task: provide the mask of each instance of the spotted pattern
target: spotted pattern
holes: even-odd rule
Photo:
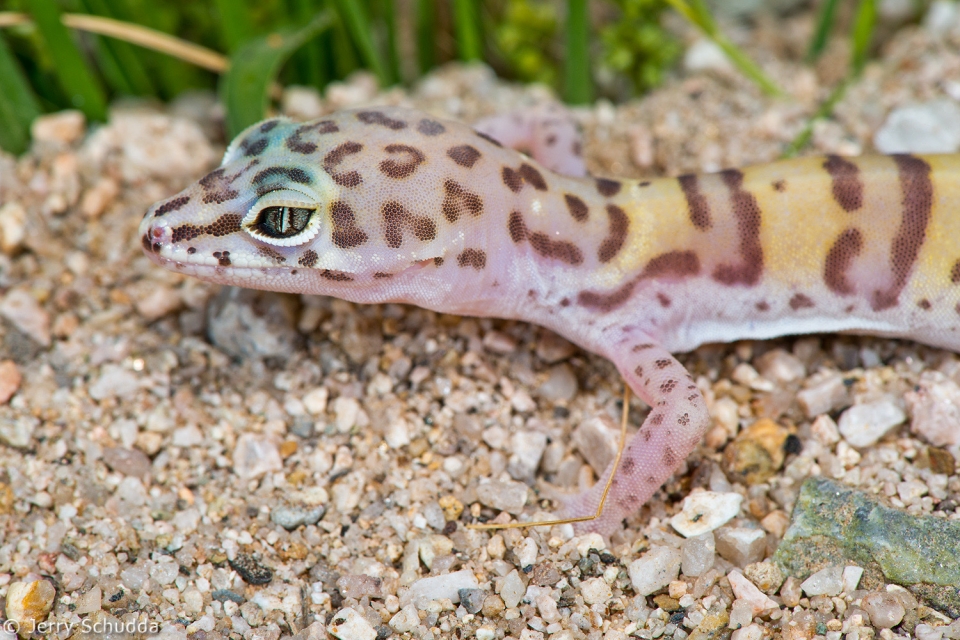
[[[458,264],[461,267],[472,267],[478,271],[484,269],[486,265],[486,255],[484,251],[472,248],[467,248],[460,253],[457,258]]]
[[[212,256],[218,260],[219,266],[224,267],[229,266],[233,263],[230,258],[230,251],[218,251],[212,253]]]
[[[347,282],[352,281],[355,279],[348,274],[341,271],[337,271],[326,269],[319,272],[320,276],[328,280],[339,282]]]
[[[184,206],[189,203],[191,199],[190,196],[179,196],[157,207],[154,213],[154,217],[160,217],[168,213],[179,210]]]
[[[802,309],[812,308],[816,307],[814,301],[808,296],[802,293],[795,293],[790,299],[788,304],[791,309],[795,311]]]
[[[888,289],[875,291],[871,300],[871,306],[877,312],[897,305],[900,293],[906,285],[908,277],[919,254],[919,250],[925,238],[933,203],[933,186],[930,176],[931,168],[924,160],[910,155],[898,154],[892,156],[897,166],[902,198],[902,216],[900,226],[891,244],[890,259],[893,281]]]
[[[421,151],[412,146],[401,144],[391,144],[386,146],[384,150],[389,154],[399,156],[396,158],[389,158],[382,161],[379,165],[380,170],[389,177],[395,179],[402,179],[408,177],[414,173],[419,165],[425,161],[425,156]]]
[[[204,194],[202,198],[203,203],[208,204],[220,204],[239,197],[239,192],[232,187],[233,182],[242,174],[242,171],[230,176],[226,175],[224,168],[219,168],[209,173],[199,180],[199,184],[204,190]]]
[[[862,234],[858,228],[848,228],[842,232],[827,253],[824,266],[824,281],[829,289],[840,295],[850,295],[854,293],[854,288],[847,276],[847,272],[855,259],[862,250],[863,243]]]
[[[589,208],[583,200],[575,195],[571,194],[565,194],[564,199],[568,210],[571,216],[578,222],[584,222],[588,219],[589,213]]]
[[[177,226],[171,230],[171,242],[177,243],[191,240],[204,235],[210,235],[216,237],[220,237],[240,231],[240,226],[241,216],[238,214],[224,214],[216,220],[208,225],[196,225],[188,224]]]
[[[476,162],[480,159],[481,155],[477,149],[470,145],[459,145],[449,149],[446,154],[457,164],[466,168],[472,168]]]
[[[544,257],[554,259],[574,266],[582,264],[584,259],[582,251],[572,242],[563,240],[556,240],[541,232],[529,232],[524,221],[521,212],[513,211],[508,218],[508,232],[513,242],[518,243],[528,241],[535,252]]]
[[[339,132],[339,128],[335,122],[328,120],[325,120],[302,125],[295,130],[293,134],[287,138],[286,143],[287,148],[296,153],[307,155],[313,153],[317,150],[318,146],[315,142],[302,140],[302,136],[308,133],[313,133],[319,135],[329,134]]]
[[[950,281],[952,284],[956,284],[960,283],[960,259],[957,259],[952,266],[950,274]]]
[[[617,255],[624,245],[628,233],[629,225],[629,220],[626,214],[622,208],[616,205],[610,204],[605,206],[609,219],[608,235],[601,243],[598,250],[598,259],[603,263],[609,262]]]
[[[403,235],[405,230],[410,231],[418,240],[427,241],[435,239],[437,234],[437,226],[430,218],[423,216],[417,216],[412,214],[400,203],[396,201],[389,201],[384,203],[381,210],[384,220],[384,235],[387,246],[391,248],[399,248],[403,242]]]
[[[298,260],[298,264],[304,267],[313,267],[317,263],[319,258],[317,252],[311,249],[308,249],[302,253]]]
[[[739,238],[738,252],[740,259],[739,264],[721,264],[714,269],[713,278],[724,285],[740,284],[750,286],[757,284],[762,274],[764,266],[763,250],[760,241],[761,211],[754,195],[742,189],[744,175],[740,170],[730,169],[720,172],[721,179],[730,191],[730,199]]]
[[[446,128],[441,123],[431,119],[424,118],[420,120],[417,126],[417,131],[422,134],[431,137],[440,135],[446,132]]]
[[[365,124],[372,125],[379,125],[395,131],[403,129],[407,127],[406,123],[400,120],[386,116],[383,112],[371,110],[356,113],[356,119]]]
[[[369,237],[357,224],[355,215],[352,209],[347,203],[338,200],[331,203],[330,208],[330,216],[332,223],[332,240],[335,246],[342,248],[352,248],[364,244]]]
[[[363,180],[359,172],[355,170],[345,171],[345,172],[337,170],[338,165],[348,156],[360,153],[363,148],[362,144],[355,142],[345,142],[336,147],[326,154],[323,160],[323,168],[337,184],[346,187],[356,187],[362,184]]]
[[[677,177],[678,181],[687,203],[689,216],[691,222],[698,230],[705,230],[710,228],[712,224],[709,204],[705,196],[699,191],[699,177],[695,174],[687,174]]]
[[[832,179],[832,194],[836,202],[847,212],[851,212],[863,207],[863,193],[864,185],[859,175],[860,170],[857,165],[836,155],[829,155],[823,165],[824,169],[828,172]]]
[[[441,206],[441,210],[446,219],[451,223],[456,222],[462,215],[467,213],[475,217],[480,215],[483,211],[483,201],[477,194],[467,191],[460,183],[449,179],[444,182],[444,198]]]
[[[597,178],[595,182],[596,187],[599,194],[605,197],[611,197],[616,195],[620,191],[622,186],[619,181],[603,178]]]
[[[240,144],[240,147],[243,152],[244,156],[251,157],[256,157],[263,153],[269,145],[269,139],[265,137],[262,137],[257,139],[248,138],[243,140]]]
[[[502,167],[501,176],[504,183],[509,189],[515,193],[519,193],[523,188],[525,184],[529,184],[535,189],[539,191],[547,191],[548,186],[542,175],[537,169],[526,163],[524,163],[516,170],[506,166]]]

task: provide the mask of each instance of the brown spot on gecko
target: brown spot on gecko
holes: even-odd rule
[[[522,189],[523,183],[521,176],[515,171],[512,168],[504,166],[501,171],[502,180],[509,189],[515,193],[519,192]]]
[[[385,279],[393,277],[393,274],[384,272],[376,272],[372,275],[374,279]]]
[[[361,122],[365,124],[374,124],[383,126],[392,130],[401,130],[407,127],[406,123],[400,120],[394,119],[387,116],[382,111],[361,111],[356,114],[356,118]]]
[[[508,218],[508,232],[513,242],[518,244],[526,239],[527,235],[527,229],[521,213],[517,211],[512,211]]]
[[[367,234],[357,226],[355,216],[352,209],[347,203],[338,200],[331,203],[330,212],[333,230],[331,235],[333,243],[340,248],[352,248],[365,243],[368,238]]]
[[[433,137],[445,133],[446,131],[445,127],[439,122],[429,119],[421,119],[417,126],[417,131],[424,135]]]
[[[556,259],[571,265],[580,265],[583,261],[583,255],[579,248],[572,242],[560,240],[553,240],[546,234],[539,232],[529,234],[528,239],[531,245],[537,253],[545,257]]]
[[[319,272],[319,274],[323,278],[334,281],[341,282],[353,281],[353,277],[341,271],[337,271],[325,269]]]
[[[303,252],[298,260],[298,264],[302,266],[310,268],[314,266],[318,261],[318,256],[317,252],[311,249],[309,249]]]
[[[355,187],[359,185],[363,182],[361,175],[355,170],[344,172],[338,172],[335,168],[343,161],[346,156],[358,153],[363,149],[362,144],[355,142],[346,142],[329,151],[323,159],[323,168],[331,177],[336,183],[346,187]]]
[[[486,254],[481,250],[470,248],[466,249],[458,255],[458,263],[460,267],[472,267],[478,271],[484,269],[486,262]]]
[[[268,247],[262,246],[257,246],[257,254],[263,257],[266,257],[272,259],[279,264],[285,263],[287,258],[275,250]]]
[[[178,210],[190,202],[190,196],[180,196],[169,201],[157,207],[154,213],[154,217],[159,217],[171,212]]]
[[[670,298],[665,294],[661,292],[657,292],[656,296],[658,301],[663,308],[668,308],[672,302]]]
[[[648,417],[647,421],[650,425],[657,426],[661,425],[664,419],[664,415],[658,413],[656,414],[652,414]]]
[[[254,157],[260,155],[267,147],[270,141],[266,138],[260,138],[256,140],[246,139],[240,142],[240,146],[244,153],[244,156],[249,157]]]
[[[650,185],[651,183],[651,181],[644,181],[637,183],[637,186],[642,187],[646,187]]]
[[[796,311],[802,309],[815,307],[814,301],[808,296],[802,293],[797,293],[792,296],[788,303],[791,309]]]
[[[380,170],[389,177],[395,179],[403,179],[413,174],[418,166],[425,161],[425,157],[423,153],[412,146],[400,144],[390,144],[383,149],[388,153],[401,155],[400,159],[390,158],[382,161],[379,165]]]
[[[676,387],[679,381],[672,379],[670,379],[661,384],[659,388],[660,392],[664,394],[671,393]]]
[[[646,343],[642,343],[634,346],[631,350],[634,353],[650,349],[655,347],[655,344]]]
[[[561,299],[559,303],[561,307],[568,307],[571,303],[570,299],[565,297],[565,298]]]
[[[665,369],[671,365],[671,360],[667,359],[659,359],[654,362],[657,369]]]
[[[894,282],[887,290],[875,290],[871,300],[871,306],[874,311],[879,311],[896,305],[923,244],[933,205],[933,186],[930,176],[931,167],[927,162],[914,156],[903,154],[895,154],[891,156],[898,168],[902,197],[902,216],[900,226],[891,244],[890,259]]]
[[[623,473],[629,473],[636,465],[635,461],[629,457],[620,464],[622,474]]]
[[[192,247],[188,247],[187,252],[188,254],[192,255],[196,253],[196,248],[191,246]]]
[[[548,185],[538,170],[529,164],[523,163],[519,168],[518,172],[525,182],[529,184],[535,189],[539,191],[548,191]]]
[[[279,120],[273,119],[274,120],[269,120],[262,123],[259,128],[260,132],[267,133],[277,126],[279,125]]]
[[[319,135],[339,132],[339,128],[334,121],[327,120],[301,125],[294,132],[286,141],[286,145],[291,151],[302,154],[310,154],[316,151],[318,147],[316,143],[302,140],[301,136],[306,133],[312,131]]]
[[[684,174],[677,178],[681,189],[685,197],[687,203],[690,221],[698,230],[705,230],[710,228],[712,223],[709,204],[706,198],[699,190],[699,177],[695,174]]]
[[[481,156],[480,152],[475,148],[469,145],[459,145],[449,149],[446,154],[456,163],[461,166],[468,168],[472,168],[473,166]]]
[[[950,276],[950,280],[952,284],[960,283],[960,259],[958,259],[953,265],[951,269]]]
[[[582,145],[580,140],[576,140],[572,143],[571,150],[574,155],[579,157],[582,156]]]
[[[456,222],[462,214],[469,213],[475,217],[481,214],[483,210],[483,202],[479,196],[466,190],[463,186],[456,182],[448,179],[444,183],[445,196],[441,206],[442,212],[449,222]]]
[[[236,190],[231,188],[230,184],[243,172],[239,172],[232,176],[226,176],[224,168],[219,168],[209,173],[199,180],[199,184],[203,187],[205,191],[202,201],[206,204],[214,203],[219,204],[237,198],[240,193]]]
[[[619,193],[622,185],[619,181],[603,178],[596,178],[595,183],[597,190],[602,196],[611,197]]]
[[[824,281],[828,288],[840,295],[849,295],[854,293],[854,287],[849,281],[846,273],[853,261],[860,252],[863,244],[862,235],[858,228],[848,228],[842,232],[827,253],[824,265]]]
[[[571,216],[578,222],[583,222],[587,220],[589,212],[588,207],[582,199],[572,194],[564,194],[565,203]]]
[[[766,301],[760,301],[755,304],[756,310],[760,312],[765,312],[770,310],[770,304]]]
[[[228,251],[218,251],[212,253],[212,256],[218,260],[219,266],[231,266],[231,259],[229,258],[230,252]]]
[[[581,291],[578,295],[578,303],[582,306],[593,308],[603,312],[609,312],[621,306],[628,300],[636,285],[638,279],[634,279],[625,283],[615,290],[609,293],[599,293],[591,291]]]
[[[436,267],[438,267],[442,266],[444,262],[444,258],[439,256],[438,256],[434,258],[433,257],[433,262]]]
[[[754,195],[742,189],[744,174],[737,169],[727,169],[718,174],[730,191],[731,204],[737,223],[737,231],[740,238],[738,250],[741,260],[739,264],[724,264],[717,267],[713,274],[714,279],[723,284],[730,285],[740,284],[754,286],[759,280],[764,268],[763,250],[760,241],[761,211]]]
[[[253,184],[258,185],[274,177],[282,177],[301,184],[310,184],[312,180],[308,173],[302,169],[295,167],[288,167],[273,166],[264,169],[258,172],[252,180]]]
[[[665,446],[662,453],[662,460],[665,466],[669,468],[674,468],[678,464],[679,460],[678,456],[674,450],[668,446]]]
[[[145,233],[141,238],[141,244],[144,251],[149,252],[153,251],[152,246],[151,240],[148,234]]]
[[[385,224],[384,234],[387,246],[391,248],[399,248],[403,241],[403,233],[405,229],[410,231],[421,241],[435,240],[437,232],[436,223],[424,216],[416,216],[407,211],[403,205],[395,201],[389,201],[384,203],[381,209]]]
[[[928,311],[932,309],[932,303],[928,299],[924,298],[917,302],[917,306],[924,311]]]
[[[173,243],[177,243],[191,240],[202,235],[211,235],[215,237],[220,237],[240,231],[240,226],[241,216],[238,214],[225,214],[210,224],[197,226],[188,224],[176,227],[171,230],[171,239]]]
[[[623,246],[627,236],[629,224],[629,220],[626,214],[622,208],[616,205],[609,204],[605,206],[609,217],[609,229],[607,237],[602,242],[598,250],[598,258],[603,264],[613,259]]]
[[[654,257],[647,263],[640,277],[648,278],[667,277],[678,277],[694,276],[698,274],[700,270],[699,258],[694,251],[681,251],[677,250],[664,253]]]
[[[491,136],[479,131],[475,131],[477,136],[494,145],[502,148],[502,144],[497,140]]]
[[[832,193],[835,200],[845,211],[850,212],[861,208],[863,204],[863,190],[864,186],[859,176],[859,167],[852,162],[836,155],[829,155],[823,164],[823,168],[828,172],[832,179]]]
[[[781,179],[775,181],[771,183],[772,188],[776,191],[781,193],[786,191],[787,185],[785,180]]]
[[[634,372],[638,378],[642,378],[643,376],[643,367],[639,365],[635,368]]]

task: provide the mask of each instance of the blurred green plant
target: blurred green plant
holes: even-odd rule
[[[664,75],[682,53],[682,47],[676,38],[661,26],[661,16],[669,6],[666,0],[613,0],[620,10],[620,19],[603,27],[600,34],[604,47],[604,62],[611,69],[629,78],[635,93],[643,93],[657,86],[663,81]]]
[[[537,82],[553,86],[557,83],[557,69],[556,62],[551,55],[558,28],[558,21],[555,4],[537,0],[507,0],[501,21],[494,30],[495,42],[506,63],[516,78],[528,82]]]
[[[92,121],[105,119],[108,101],[124,95],[168,100],[189,89],[213,89],[232,63],[233,69],[219,81],[231,131],[264,115],[270,104],[271,88],[293,83],[321,89],[361,68],[374,73],[382,86],[409,81],[450,60],[485,61],[519,80],[546,83],[558,89],[569,103],[584,104],[594,99],[594,71],[602,68],[629,82],[635,94],[660,84],[679,56],[682,46],[661,23],[665,11],[674,10],[721,46],[736,66],[766,92],[780,95],[780,89],[760,71],[759,67],[727,38],[701,0],[163,0],[5,0],[0,16],[0,148],[21,153],[29,142],[29,124],[39,112],[79,107]],[[820,17],[808,50],[811,61],[821,54],[840,14],[853,15],[848,37],[852,46],[851,78],[864,67],[875,35],[877,0],[857,0],[853,13],[836,9],[843,0],[822,0]],[[840,91],[825,106],[828,114]]]

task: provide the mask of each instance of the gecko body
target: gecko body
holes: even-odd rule
[[[614,180],[555,174],[545,164],[575,175],[583,170],[576,160],[552,161],[574,155],[569,135],[540,129],[535,161],[462,124],[403,109],[384,107],[341,112],[307,124],[274,118],[247,129],[228,148],[222,166],[176,196],[152,206],[139,229],[145,253],[163,267],[218,283],[289,292],[330,295],[360,303],[403,302],[447,313],[520,319],[548,327],[580,346],[612,359],[634,392],[652,407],[648,417],[627,445],[602,517],[585,526],[608,532],[656,491],[694,448],[710,422],[703,396],[671,352],[690,350],[703,343],[816,332],[847,331],[899,337],[960,351],[960,156],[808,157],[713,174],[645,180]],[[606,475],[594,488],[565,502],[564,511],[571,516],[592,514],[600,497]]]

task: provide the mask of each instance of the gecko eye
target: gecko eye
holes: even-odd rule
[[[293,237],[301,233],[306,227],[311,217],[317,210],[300,207],[278,206],[269,206],[260,211],[253,225],[260,234],[276,239]]]
[[[255,202],[241,222],[242,228],[256,239],[266,243],[278,246],[294,246],[303,244],[313,239],[320,230],[320,217],[317,213],[319,206],[317,202],[311,201],[306,194],[290,190],[281,190],[267,193]]]

